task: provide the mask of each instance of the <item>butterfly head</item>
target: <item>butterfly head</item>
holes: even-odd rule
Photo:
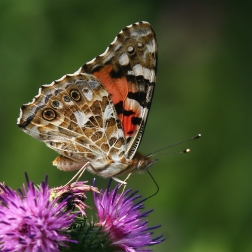
[[[154,160],[149,158],[148,156],[145,156],[141,154],[138,152],[137,152],[134,157],[133,161],[135,165],[135,171],[141,174],[144,173],[148,170],[151,165],[158,161],[158,159],[154,159]]]

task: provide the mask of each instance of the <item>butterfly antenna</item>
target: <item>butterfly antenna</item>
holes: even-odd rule
[[[190,152],[190,149],[186,149],[181,151],[175,152],[171,152],[161,153],[155,154],[152,156],[160,155],[164,155],[179,154],[185,154]]]
[[[149,154],[148,156],[147,154],[147,157],[151,157],[157,155],[156,153],[162,151],[162,150],[170,148],[174,146],[179,145],[186,142],[190,142],[189,141],[197,139],[201,137],[201,134],[197,134],[197,135],[186,140],[170,145],[162,148]],[[186,153],[190,152],[190,149],[187,149],[185,150],[178,153]],[[163,152],[162,154],[164,154]],[[165,154],[167,154],[166,152]]]
[[[148,173],[151,178],[155,184],[157,189],[155,193],[150,196],[147,197],[146,200],[158,194],[159,190],[159,186],[154,178],[151,173],[147,170]]]

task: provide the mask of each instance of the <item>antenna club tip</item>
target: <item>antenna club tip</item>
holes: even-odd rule
[[[201,137],[202,135],[201,134],[197,134],[194,138],[193,136],[193,139],[197,139]]]
[[[190,149],[186,149],[182,152],[187,153],[191,152],[190,151]]]

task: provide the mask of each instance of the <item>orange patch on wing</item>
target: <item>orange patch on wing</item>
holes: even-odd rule
[[[124,116],[123,123],[124,135],[127,136],[132,136],[135,132],[137,130],[137,126],[139,125],[136,125],[132,124],[132,117],[134,117],[134,115],[129,115],[131,116]]]
[[[113,66],[112,65],[108,65],[98,71],[93,73],[93,75],[97,77],[101,82],[107,91],[111,96],[111,97],[113,104],[116,104],[122,101],[124,110],[136,112],[134,114],[127,116],[120,114],[118,116],[119,120],[121,121],[125,136],[130,136],[136,132],[138,125],[136,125],[132,124],[132,118],[134,117],[138,117],[140,116],[140,112],[139,107],[134,104],[128,105],[130,104],[126,101],[128,93],[131,92],[133,93],[136,92],[136,87],[134,83],[128,82],[125,76],[124,76],[120,78],[111,78],[110,74],[113,70]]]
[[[97,77],[99,79],[106,89],[111,96],[111,98],[114,104],[116,104],[121,101],[123,101],[126,99],[128,92],[128,83],[125,77],[119,78],[111,78],[109,73],[113,70],[113,66],[111,65],[107,65],[99,71],[98,72],[94,72],[93,75]]]

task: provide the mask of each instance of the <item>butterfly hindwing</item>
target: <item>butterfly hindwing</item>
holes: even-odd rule
[[[47,146],[53,149],[63,156],[75,161],[83,164],[87,160],[101,162],[101,166],[104,165],[105,159],[109,156],[117,154],[118,159],[122,157],[126,151],[124,134],[120,122],[117,118],[114,106],[107,92],[99,81],[94,76],[86,74],[80,74],[76,75],[67,75],[49,85],[43,85],[40,89],[39,95],[30,103],[22,106],[21,111],[21,115],[18,123],[20,128],[27,133],[38,139],[43,141]]]

